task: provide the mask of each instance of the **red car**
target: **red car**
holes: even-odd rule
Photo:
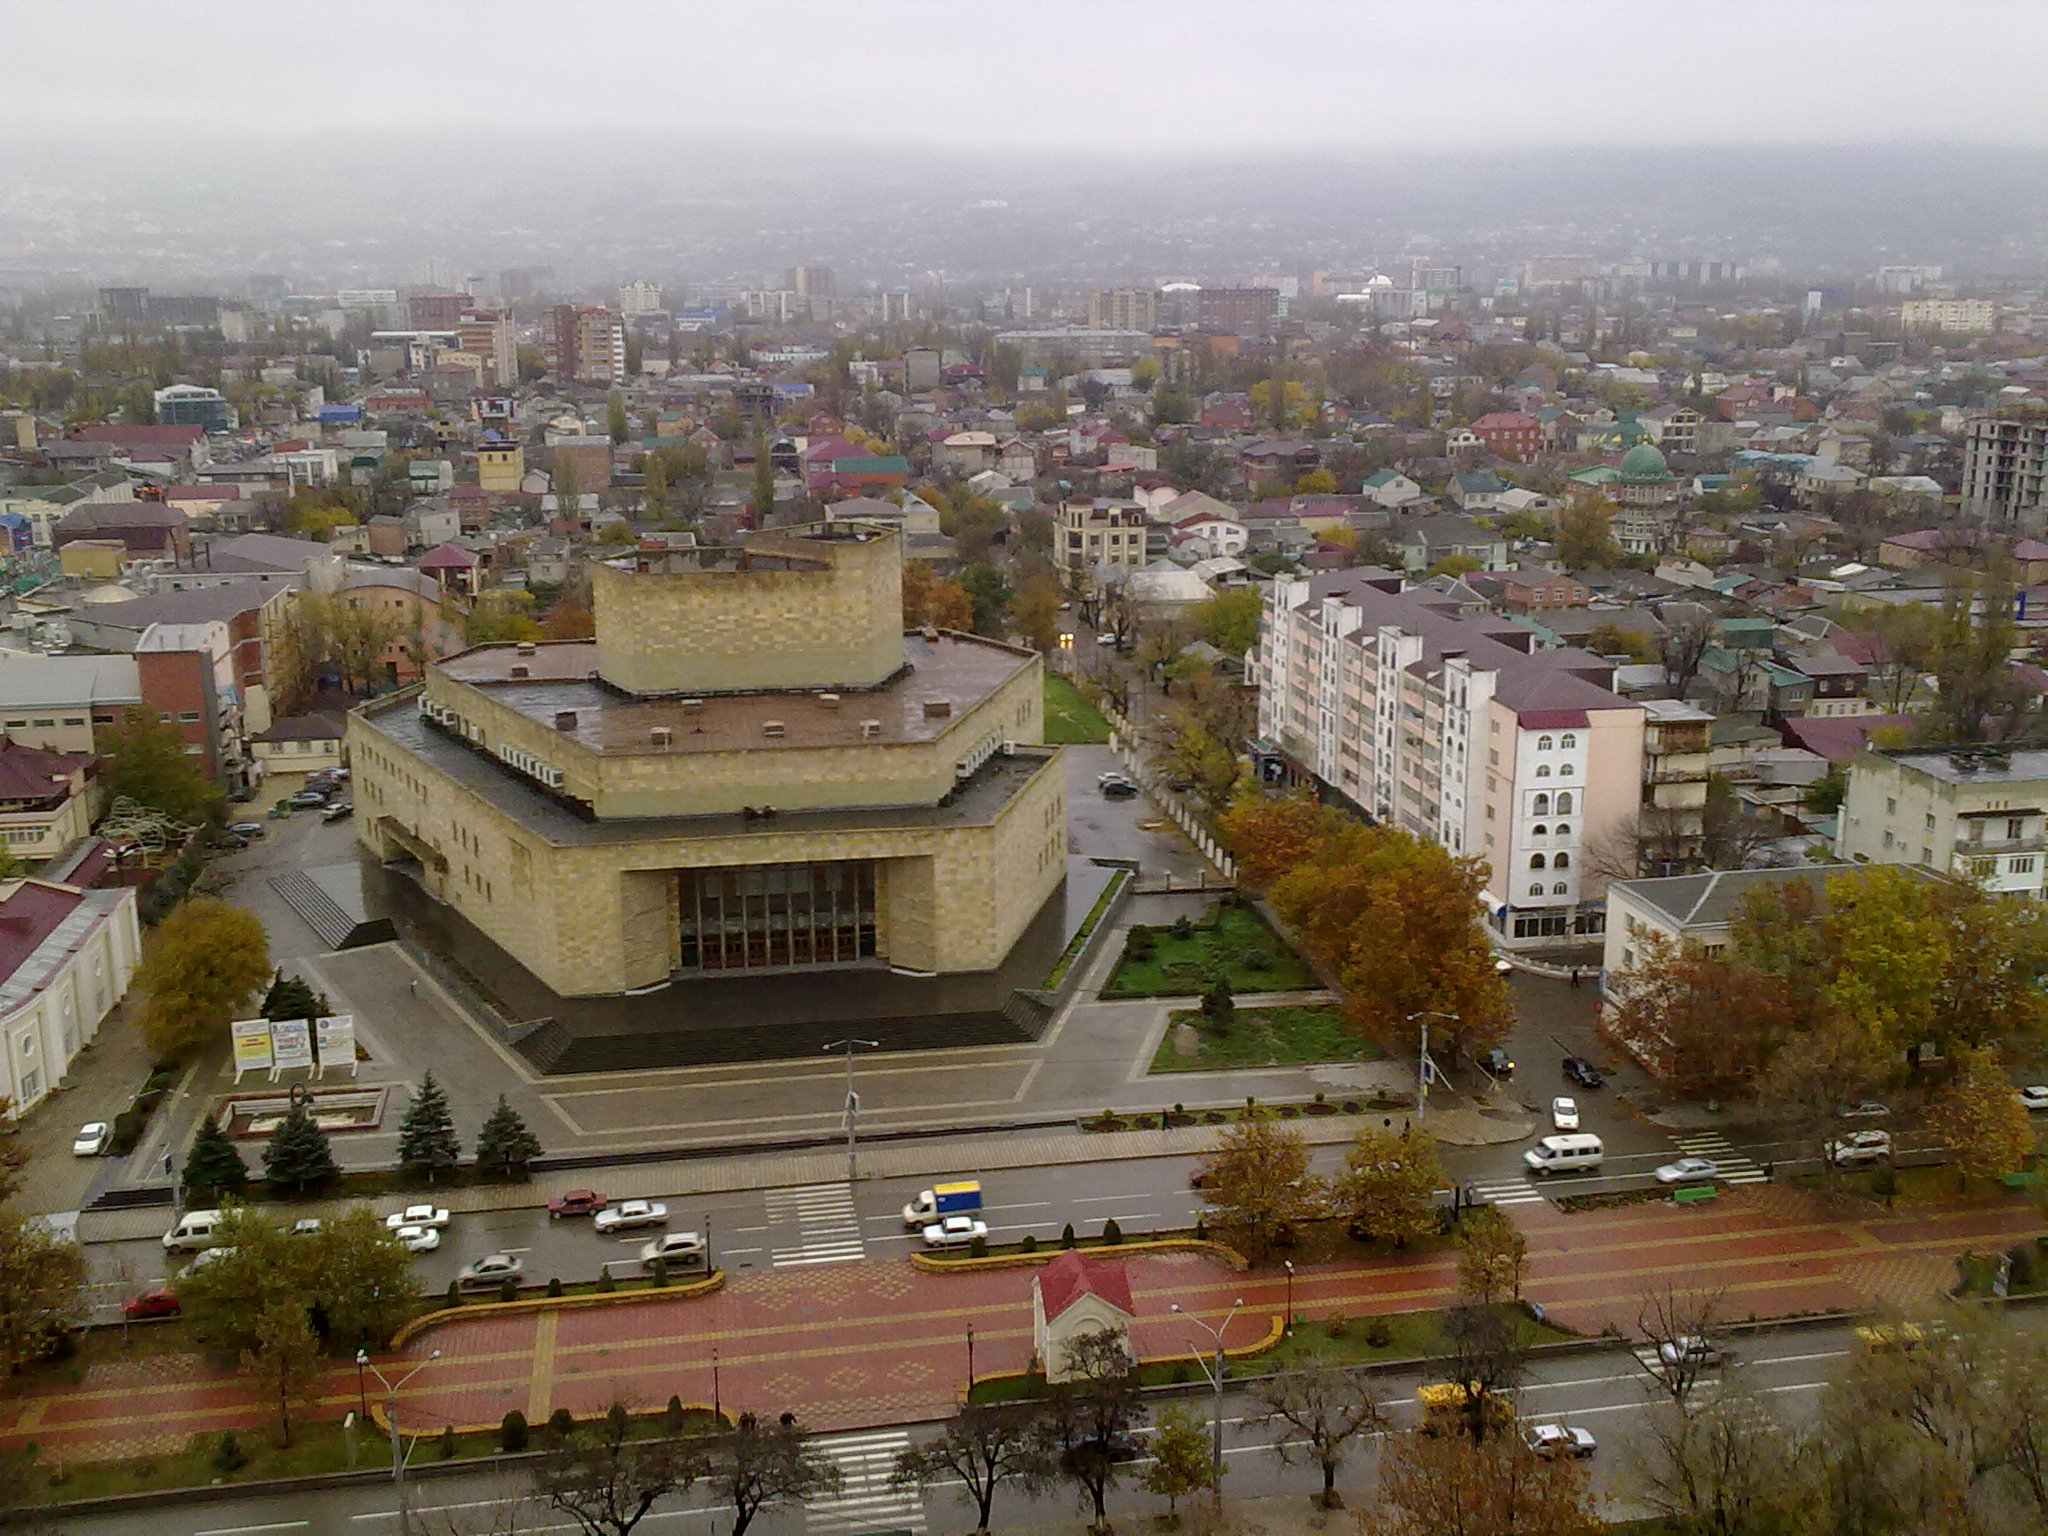
[[[591,1189],[573,1190],[551,1200],[547,1206],[551,1219],[573,1216],[586,1216],[593,1215],[607,1204],[605,1196]]]
[[[140,1294],[127,1300],[123,1306],[124,1316],[130,1320],[144,1320],[176,1316],[181,1308],[175,1289],[163,1287]]]

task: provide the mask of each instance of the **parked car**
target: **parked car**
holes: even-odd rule
[[[1097,1436],[1067,1444],[1062,1451],[1062,1459],[1071,1464],[1085,1447],[1097,1448],[1103,1460],[1120,1463],[1137,1459],[1142,1452],[1142,1445],[1130,1432],[1120,1429],[1110,1429]]]
[[[1597,1067],[1589,1061],[1575,1056],[1567,1056],[1562,1063],[1563,1074],[1570,1081],[1583,1088],[1598,1089],[1604,1086],[1604,1077]]]
[[[323,822],[332,823],[352,816],[354,808],[351,800],[340,800],[328,804],[320,816]]]
[[[319,790],[303,789],[286,797],[288,805],[295,809],[304,809],[324,806],[327,802],[327,796]]]
[[[1551,1103],[1551,1116],[1554,1129],[1558,1131],[1577,1131],[1580,1127],[1580,1115],[1575,1100],[1567,1096],[1554,1097]]]
[[[508,1279],[517,1281],[523,1273],[523,1261],[513,1254],[495,1253],[471,1262],[458,1271],[455,1281],[461,1289],[496,1287]]]
[[[666,1224],[668,1217],[667,1207],[662,1203],[643,1200],[631,1200],[600,1210],[594,1218],[593,1224],[596,1231],[602,1233]]]
[[[1559,1423],[1529,1425],[1525,1431],[1525,1442],[1534,1453],[1548,1460],[1563,1457],[1582,1458],[1592,1457],[1597,1449],[1597,1441],[1590,1432],[1580,1427]]]
[[[293,1236],[309,1236],[316,1235],[324,1229],[322,1218],[310,1217],[296,1220],[289,1231]]]
[[[262,838],[266,833],[266,828],[261,821],[244,821],[232,822],[225,830],[229,833],[251,839]]]
[[[1717,1165],[1711,1159],[1695,1156],[1687,1156],[1655,1169],[1655,1178],[1661,1184],[1673,1184],[1701,1180],[1712,1180],[1718,1177]]]
[[[948,1248],[968,1246],[977,1239],[987,1239],[988,1228],[985,1221],[962,1215],[946,1217],[942,1222],[925,1227],[921,1238],[927,1248]]]
[[[590,1215],[594,1215],[608,1204],[604,1194],[588,1189],[576,1189],[550,1200],[548,1206],[550,1219]]]
[[[1727,1355],[1723,1349],[1707,1338],[1700,1336],[1682,1336],[1660,1343],[1657,1353],[1660,1363],[1666,1366],[1718,1367],[1726,1363]]]
[[[132,1321],[174,1317],[180,1312],[180,1304],[175,1288],[165,1286],[153,1289],[130,1298],[123,1303],[123,1316]]]
[[[111,1140],[111,1128],[107,1122],[89,1122],[82,1126],[76,1134],[72,1146],[74,1156],[97,1157],[105,1152]]]
[[[1839,1118],[1881,1118],[1891,1114],[1888,1106],[1878,1101],[1866,1100],[1854,1104],[1838,1106],[1836,1113]]]
[[[409,1252],[416,1253],[432,1252],[438,1249],[441,1243],[441,1232],[433,1227],[403,1226],[392,1230],[396,1238]]]
[[[1512,1077],[1514,1070],[1514,1063],[1503,1049],[1496,1047],[1483,1052],[1479,1058],[1479,1065],[1495,1077]]]
[[[2048,1085],[2032,1085],[2019,1088],[2016,1092],[2020,1103],[2030,1112],[2048,1110]]]
[[[1132,798],[1139,794],[1139,788],[1125,777],[1118,776],[1108,778],[1099,783],[1100,792],[1107,798]]]
[[[1890,1133],[1880,1130],[1854,1131],[1829,1143],[1829,1158],[1835,1165],[1843,1167],[1866,1166],[1887,1160],[1892,1156],[1893,1145]]]
[[[400,1211],[386,1217],[386,1227],[393,1231],[409,1226],[438,1229],[445,1228],[450,1222],[450,1212],[445,1208],[437,1208],[430,1204],[411,1205]]]
[[[642,1269],[651,1269],[657,1261],[665,1262],[670,1268],[691,1267],[704,1262],[707,1256],[705,1244],[701,1236],[694,1232],[671,1232],[644,1244],[639,1251]]]
[[[248,848],[252,840],[247,836],[229,831],[225,831],[215,835],[209,841],[210,846],[219,851],[238,851]]]

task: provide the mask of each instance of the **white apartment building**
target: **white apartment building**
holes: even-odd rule
[[[1979,415],[1965,421],[1961,486],[1962,507],[1966,513],[1994,524],[2002,522],[2031,528],[2042,526],[2048,495],[2048,415]]]
[[[1865,751],[1851,762],[1835,848],[1837,856],[1858,862],[1907,865],[1976,882],[1992,890],[2043,894],[2044,855],[2048,855],[2048,750],[1973,747],[1956,749]]]
[[[1487,920],[1509,946],[1539,945],[1603,931],[1604,882],[1586,873],[1585,850],[1639,810],[1644,779],[1645,710],[1608,689],[1613,664],[1576,649],[1538,650],[1532,631],[1491,617],[1464,619],[1426,588],[1403,593],[1395,574],[1370,569],[1327,573],[1272,585],[1251,670],[1260,690],[1260,731],[1265,746],[1363,812],[1488,863]]]
[[[1986,335],[1996,330],[1996,310],[1993,301],[1978,299],[1918,299],[1905,301],[1901,307],[1901,328],[1907,332],[1934,332],[1955,335]]]

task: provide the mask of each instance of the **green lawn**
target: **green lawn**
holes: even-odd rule
[[[1169,1027],[1148,1070],[1154,1074],[1271,1065],[1381,1059],[1383,1051],[1354,1032],[1336,1006],[1239,1007],[1227,1032],[1216,1032],[1198,1010],[1175,1010],[1170,1016]],[[1201,1035],[1200,1049],[1190,1057],[1179,1054],[1175,1045],[1176,1025],[1193,1024]]]
[[[1315,975],[1253,908],[1227,904],[1219,906],[1205,923],[1191,927],[1185,937],[1176,937],[1172,928],[1135,925],[1127,938],[1125,951],[1100,995],[1105,998],[1201,995],[1212,972],[1221,971],[1234,992],[1304,991],[1321,985]]]
[[[1109,727],[1101,715],[1067,679],[1048,670],[1044,677],[1045,742],[1056,745],[1105,744],[1109,738]]]

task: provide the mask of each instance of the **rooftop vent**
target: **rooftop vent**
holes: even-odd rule
[[[817,697],[819,703],[829,709],[836,709],[841,701],[840,695],[836,693],[820,693]]]
[[[653,746],[661,748],[666,748],[670,746],[672,741],[672,729],[664,725],[658,725],[650,728],[650,741]]]
[[[519,642],[516,646],[516,654],[523,656],[531,656],[537,654],[537,645],[533,642]]]
[[[785,734],[785,723],[780,720],[765,720],[762,726],[764,736],[771,738],[782,738]]]
[[[939,696],[927,696],[923,702],[923,711],[925,719],[937,719],[950,717],[952,713],[952,700]]]
[[[686,713],[694,713],[702,710],[704,700],[695,698],[685,698],[680,701],[680,707]]]
[[[936,626],[928,624],[923,627],[922,636],[927,641],[937,641],[940,637],[940,631]]]
[[[510,677],[515,680],[528,679],[531,674],[531,670],[528,666],[515,664],[510,669]]]
[[[556,712],[554,718],[555,729],[559,731],[571,731],[577,728],[578,722],[578,713],[573,710],[562,710]]]
[[[862,739],[872,739],[880,735],[881,721],[876,719],[866,719],[861,722],[860,731]]]

